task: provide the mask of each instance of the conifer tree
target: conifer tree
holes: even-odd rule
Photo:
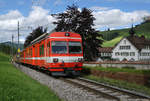
[[[37,28],[30,33],[26,38],[25,42],[24,43],[24,47],[26,47],[35,39],[41,35],[47,32],[47,28],[45,28],[45,29],[41,26]]]

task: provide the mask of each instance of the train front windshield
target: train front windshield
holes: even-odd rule
[[[58,54],[63,53],[67,53],[67,42],[63,41],[53,41],[52,44],[52,53],[60,53]]]
[[[64,54],[67,53],[67,48],[68,46],[69,53],[72,54],[77,54],[82,53],[81,44],[80,42],[68,42],[68,43],[65,41],[52,41],[52,53],[60,54]]]
[[[72,54],[77,53],[82,53],[81,47],[81,43],[79,42],[69,42],[69,53],[74,53]]]

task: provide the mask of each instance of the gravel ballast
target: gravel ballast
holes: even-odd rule
[[[15,66],[23,72],[28,75],[32,78],[36,80],[42,84],[46,85],[57,94],[58,97],[59,95],[59,98],[64,100],[65,101],[113,101],[102,97],[103,96],[93,94],[92,92],[88,92],[88,91],[82,88],[80,88],[76,86],[63,81],[52,77],[48,75],[43,73],[26,67],[21,65],[19,66],[18,64],[14,64]]]

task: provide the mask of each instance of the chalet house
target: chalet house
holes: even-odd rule
[[[125,37],[121,39],[119,43],[118,42],[112,50],[111,53],[112,53],[111,55],[111,59],[115,60],[124,61],[122,60],[133,61],[140,61],[142,60],[147,61],[145,60],[150,61],[150,40],[147,39],[143,36],[140,37],[136,36],[127,36],[129,37]],[[100,54],[104,54],[104,51],[101,51],[104,49],[99,50],[100,52]],[[105,51],[105,54],[109,52]],[[101,55],[101,58],[105,56]]]

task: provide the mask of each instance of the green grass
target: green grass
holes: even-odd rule
[[[129,83],[124,81],[111,79],[109,78],[104,78],[106,77],[102,78],[91,75],[87,75],[89,76],[83,76],[88,79],[89,79],[102,83],[108,84],[113,86],[117,86],[117,87],[126,89],[135,91],[145,94],[150,95],[150,88],[140,85],[138,85],[134,83]]]
[[[150,70],[140,70],[132,69],[128,67],[120,68],[110,67],[106,68],[102,67],[92,67],[88,66],[90,67],[86,66],[85,65],[84,69],[90,69],[91,71],[91,69],[103,71],[110,72],[115,72],[113,73],[118,72],[125,72],[135,74],[148,75],[150,75]]]
[[[114,47],[116,43],[117,44],[123,37],[121,36],[116,38],[115,38],[112,40],[108,41],[104,41],[104,44],[103,42],[102,47]]]
[[[39,83],[35,80],[31,79],[31,78],[20,71],[13,66],[8,60],[9,60],[9,56],[5,55],[1,53],[0,54],[0,101],[60,101],[60,99],[46,86]]]

